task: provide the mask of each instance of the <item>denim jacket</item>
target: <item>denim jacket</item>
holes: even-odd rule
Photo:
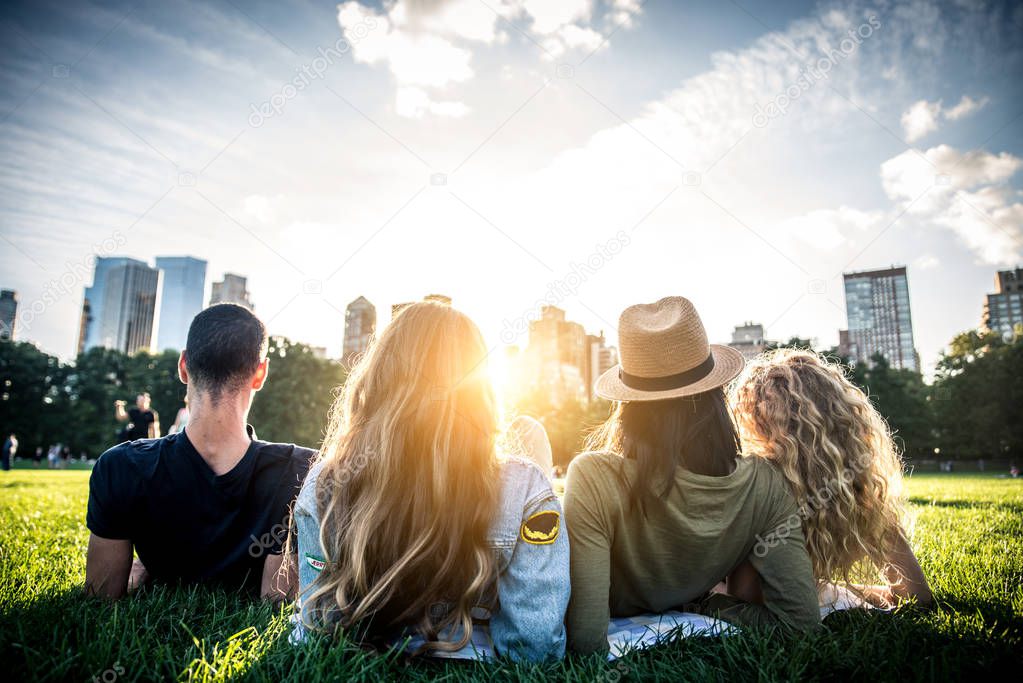
[[[569,562],[569,541],[560,504],[547,478],[538,466],[525,460],[510,458],[501,462],[502,483],[499,508],[489,531],[488,540],[497,560],[496,605],[490,613],[489,626],[490,645],[495,654],[517,660],[540,660],[564,657],[566,641],[564,619],[570,595]],[[318,576],[326,558],[319,541],[319,520],[314,489],[323,463],[317,463],[310,471],[296,500],[294,517],[298,537],[300,602]],[[471,643],[453,656],[471,658],[488,655],[491,647],[473,648],[482,642],[476,628]],[[307,623],[312,619],[302,604],[302,617]]]

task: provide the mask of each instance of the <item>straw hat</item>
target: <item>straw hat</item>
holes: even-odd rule
[[[661,400],[697,394],[725,385],[741,373],[745,361],[739,351],[727,346],[709,344],[702,322],[692,303],[684,297],[666,297],[652,304],[640,304],[625,308],[619,319],[619,351],[621,363],[606,371],[596,382],[596,393],[606,399],[625,402]]]

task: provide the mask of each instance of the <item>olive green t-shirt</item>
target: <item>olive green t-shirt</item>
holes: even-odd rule
[[[744,560],[749,559],[761,576],[764,605],[747,604],[721,596],[704,602],[704,611],[744,625],[781,626],[810,631],[820,623],[818,597],[796,504],[779,473],[763,458],[739,458],[735,471],[725,476],[705,476],[677,467],[673,487],[665,500],[651,494],[645,515],[629,507],[628,496],[637,463],[612,453],[588,453],[578,456],[569,467],[563,508],[570,540],[572,593],[567,615],[568,648],[581,653],[606,650],[608,618],[679,609],[701,598]]]

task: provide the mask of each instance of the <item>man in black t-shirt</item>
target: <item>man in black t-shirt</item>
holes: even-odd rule
[[[159,418],[156,412],[150,409],[151,399],[149,393],[141,393],[136,398],[136,406],[126,411],[125,408],[126,402],[122,400],[115,401],[115,418],[120,422],[126,422],[130,423],[120,432],[120,441],[131,441],[149,438],[159,438],[160,434]]]
[[[87,519],[90,535],[86,572],[86,589],[91,593],[116,599],[146,578],[169,583],[215,582],[230,587],[258,588],[263,597],[274,600],[293,598],[298,570],[281,555],[288,531],[290,510],[315,451],[297,446],[260,441],[246,422],[254,395],[263,385],[268,375],[267,337],[264,325],[247,309],[231,304],[219,304],[202,311],[192,322],[178,368],[180,379],[186,384],[191,414],[186,430],[163,438],[124,442],[102,454],[91,474]],[[139,559],[133,564],[133,550]]]

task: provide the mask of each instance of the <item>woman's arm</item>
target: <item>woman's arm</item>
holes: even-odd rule
[[[496,652],[517,661],[538,661],[563,658],[566,641],[564,619],[570,593],[569,570],[569,538],[565,531],[561,506],[546,480],[534,469],[537,480],[543,479],[542,486],[548,494],[524,510],[517,540],[508,566],[498,577],[498,606],[490,621],[490,635]]]
[[[577,458],[569,467],[566,485],[565,502],[566,523],[571,541],[571,595],[566,620],[569,650],[583,654],[608,651],[607,631],[610,617],[610,547],[609,534],[599,510],[601,498],[596,494],[582,469],[587,463]]]
[[[897,528],[893,534],[886,558],[886,565],[883,572],[888,585],[868,586],[851,586],[872,604],[879,607],[893,607],[901,600],[915,599],[921,606],[929,606],[934,600],[924,573],[906,537],[901,528]]]
[[[894,595],[902,599],[915,598],[921,605],[929,605],[932,601],[933,597],[924,573],[904,533],[901,528],[897,530],[887,559],[888,563],[885,572]]]

